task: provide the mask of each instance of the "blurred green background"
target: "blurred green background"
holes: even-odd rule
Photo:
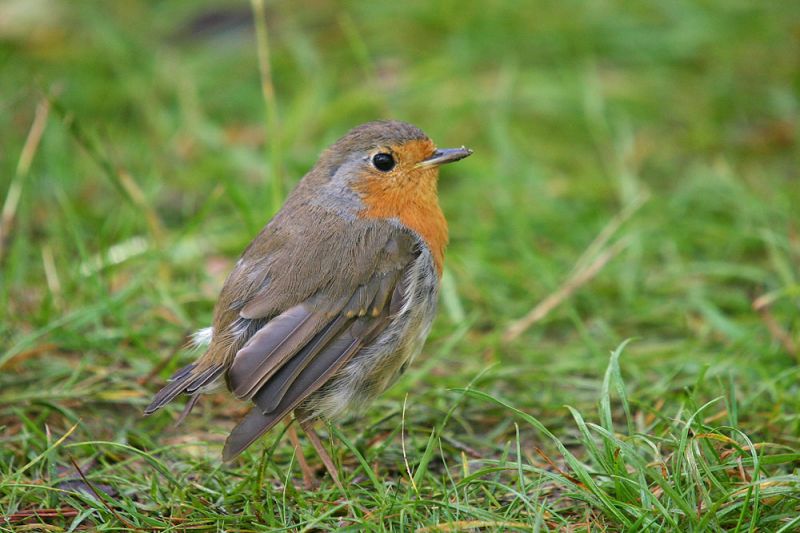
[[[799,510],[800,400],[800,175],[800,3],[727,0],[652,2],[601,1],[266,2],[259,45],[250,2],[5,0],[0,5],[0,442],[0,527],[241,528],[435,528],[638,530],[794,530]],[[310,168],[321,150],[358,123],[390,117],[416,123],[441,146],[469,146],[476,154],[442,172],[439,196],[451,230],[440,314],[423,354],[412,369],[360,422],[339,426],[349,445],[333,440],[351,493],[344,500],[327,478],[317,492],[300,489],[289,443],[275,432],[231,467],[219,462],[220,443],[244,407],[220,395],[206,399],[181,429],[170,427],[176,411],[143,420],[140,410],[173,370],[193,357],[181,348],[188,333],[209,323],[215,296],[239,253],[273,213],[277,201]],[[507,329],[549,296],[558,304],[511,339]],[[553,439],[491,398],[533,415],[553,433]],[[628,338],[618,373],[608,354]],[[274,86],[274,106],[261,81]],[[487,398],[462,392],[469,385]]]

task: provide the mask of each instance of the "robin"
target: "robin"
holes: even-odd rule
[[[435,315],[448,229],[437,199],[438,166],[460,160],[473,153],[468,148],[440,149],[417,127],[400,121],[376,121],[357,126],[327,149],[288,197],[284,205],[245,250],[228,277],[216,303],[212,327],[198,332],[194,339],[208,348],[195,362],[177,371],[144,411],[150,415],[181,394],[190,396],[180,420],[190,412],[200,395],[226,386],[235,397],[255,405],[228,435],[222,455],[229,462],[279,422],[293,413],[338,485],[337,471],[313,429],[314,420],[329,420],[360,411],[389,387],[421,350]]]

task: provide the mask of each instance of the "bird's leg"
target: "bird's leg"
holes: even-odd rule
[[[346,493],[339,479],[337,470],[332,459],[323,445],[319,437],[313,428],[313,423],[305,417],[297,416],[297,412],[296,417],[300,425],[313,445],[334,482],[344,495]]]
[[[309,490],[315,488],[317,484],[314,474],[307,462],[296,431],[291,419],[287,418],[285,422],[289,438],[295,450],[295,455],[298,461],[303,477],[305,488]]]

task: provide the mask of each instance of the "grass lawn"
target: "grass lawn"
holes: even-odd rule
[[[136,530],[309,531],[349,528],[353,531],[800,531],[800,3],[723,0],[656,2],[345,2],[268,2],[255,32],[250,2],[7,0],[0,10],[0,531]],[[327,145],[357,123],[392,117],[418,124],[441,146],[471,146],[474,156],[442,171],[439,195],[451,229],[439,314],[426,348],[410,370],[362,418],[324,427],[347,492],[338,491],[302,434],[301,440],[322,481],[318,489],[304,490],[293,447],[281,429],[272,432],[230,465],[220,462],[221,442],[247,407],[222,394],[204,398],[184,425],[174,428],[180,404],[145,419],[141,411],[172,371],[194,358],[185,345],[189,332],[209,324],[216,295],[239,254]]]

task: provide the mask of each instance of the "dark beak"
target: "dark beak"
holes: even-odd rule
[[[467,157],[473,153],[473,151],[462,146],[461,148],[447,149],[438,149],[433,155],[417,164],[416,166],[424,168],[425,167],[438,166],[444,164],[458,161]]]

